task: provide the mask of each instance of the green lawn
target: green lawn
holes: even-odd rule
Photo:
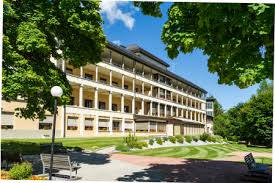
[[[56,142],[62,142],[65,147],[72,148],[76,147],[89,150],[95,150],[106,147],[118,144],[119,143],[123,142],[123,137],[94,137],[90,138],[74,138],[56,139],[55,143]],[[11,140],[2,140],[1,143],[1,147],[2,149],[15,150],[19,151],[23,154],[39,154],[40,150],[40,143],[50,143],[52,139],[13,139]],[[144,139],[147,137],[138,137],[139,141],[140,139]]]
[[[140,155],[147,156],[168,157],[184,158],[195,159],[213,159],[220,158],[228,156],[228,154],[235,151],[252,152],[266,152],[271,153],[272,149],[271,148],[247,147],[245,145],[237,144],[227,144],[225,145],[214,145],[196,146],[174,147],[168,147],[160,148],[145,150],[141,150],[126,152],[124,153],[127,154]],[[256,158],[256,162],[262,163],[262,159],[264,163],[271,164],[271,158],[261,157],[263,158]]]

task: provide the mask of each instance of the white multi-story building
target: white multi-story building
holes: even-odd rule
[[[211,97],[207,97],[206,100],[206,113],[207,117],[206,130],[207,133],[213,134],[213,126],[214,110],[214,105],[215,99],[212,95]]]
[[[168,70],[169,65],[159,58],[136,45],[126,47],[108,43],[102,55],[102,61],[94,65],[90,64],[79,68],[75,68],[65,61],[55,61],[56,66],[66,73],[68,79],[73,89],[71,99],[70,105],[62,106],[58,107],[57,128],[56,137],[78,137],[101,136],[120,136],[132,132],[138,135],[168,135],[187,134],[191,135],[200,134],[206,131],[206,103],[205,96],[207,92],[202,88],[187,80],[173,73]],[[18,101],[10,102],[2,101],[2,138],[25,137],[35,137],[50,136],[52,124],[52,116],[49,114],[46,119],[42,121],[19,118],[14,115],[15,108],[25,106],[24,101]]]

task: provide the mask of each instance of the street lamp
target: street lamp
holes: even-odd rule
[[[62,96],[63,92],[62,88],[58,86],[55,86],[51,88],[51,94],[54,98],[54,115],[53,122],[52,135],[51,152],[50,166],[49,173],[49,180],[52,180],[52,175],[53,159],[54,148],[55,132],[56,121],[57,105],[57,99]]]

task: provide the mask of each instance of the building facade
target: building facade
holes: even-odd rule
[[[212,134],[213,134],[213,126],[214,110],[214,105],[215,99],[212,95],[211,97],[207,97],[206,100],[206,116],[207,114],[206,123],[206,132]]]
[[[187,135],[195,135],[200,134],[206,131],[206,102],[205,98],[207,91],[187,80],[176,75],[168,70],[169,65],[159,58],[136,45],[131,45],[126,47],[108,43],[102,55],[102,61],[94,65],[90,64],[79,68],[75,68],[64,60],[54,61],[56,66],[66,73],[67,78],[73,88],[70,105],[62,106],[58,107],[57,126],[56,137],[79,137],[102,136],[119,136],[126,135],[130,132],[140,135],[176,135],[180,134]],[[42,121],[19,118],[14,115],[15,108],[25,106],[24,100],[10,102],[2,101],[2,138],[34,138],[47,137],[51,136],[52,117],[49,113],[46,119]]]

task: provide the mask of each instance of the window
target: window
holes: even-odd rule
[[[160,96],[161,98],[165,98],[165,90],[161,88],[160,89]]]
[[[107,119],[100,119],[98,123],[98,130],[101,131],[109,131],[109,120]]]
[[[1,129],[13,129],[13,123],[14,117],[14,113],[10,113],[2,112],[1,117]]]
[[[117,86],[118,86],[118,82],[112,81],[112,85]]]
[[[113,121],[113,130],[116,131],[120,131],[120,122],[118,121]]]
[[[153,77],[154,80],[157,81],[158,81],[158,74],[154,74]]]
[[[93,130],[93,118],[85,118],[84,125],[85,123],[85,130]]]
[[[39,130],[48,130],[52,129],[53,116],[46,116],[46,119],[45,119],[41,121],[39,121]]]
[[[107,79],[100,77],[100,82],[106,84],[107,84]]]
[[[128,89],[128,85],[124,85],[124,89]]]
[[[105,106],[106,108],[105,102],[99,102],[99,109],[105,110],[106,109]]]
[[[135,92],[138,92],[140,90],[137,88],[135,88]]]
[[[212,107],[212,102],[207,102],[207,109],[212,109],[213,105]]]
[[[129,107],[130,106],[124,106],[124,112],[130,113],[128,112],[130,112]]]
[[[73,69],[69,68],[66,68],[66,73],[73,74]]]
[[[150,132],[156,132],[156,122],[150,122]]]
[[[85,73],[85,79],[92,80],[93,80],[93,75]]]
[[[142,122],[140,123],[136,123],[136,132],[147,132],[148,130],[148,123],[146,122]]]
[[[161,75],[160,75],[159,79],[160,77],[160,82],[165,83],[165,77]]]
[[[158,123],[157,126],[157,131],[160,132],[166,132],[166,124],[162,123]]]
[[[74,105],[74,97],[70,97],[70,105]]]
[[[78,128],[78,122],[77,124],[78,117],[76,117],[68,116],[67,123],[67,130],[77,130]]]
[[[209,116],[213,116],[213,112],[211,111],[207,111],[207,115]]]
[[[118,109],[117,104],[112,104],[112,111],[117,111]]]
[[[88,108],[92,108],[92,100],[89,100],[85,99],[84,106]]]

